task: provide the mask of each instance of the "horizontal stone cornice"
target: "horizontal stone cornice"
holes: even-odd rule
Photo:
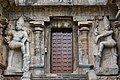
[[[64,5],[66,6],[69,5],[67,6],[72,5],[105,5],[113,3],[113,0],[29,0],[31,1],[25,0],[14,0],[17,7],[18,6],[26,6],[30,5],[35,6],[43,6],[43,5],[47,6],[47,5],[51,6],[55,5],[53,6],[58,5]],[[12,0],[8,0],[10,1]]]

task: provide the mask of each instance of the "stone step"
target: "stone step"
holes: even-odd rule
[[[32,77],[32,80],[87,80],[87,75],[79,74],[56,74],[56,76],[50,75],[41,75],[38,77]]]
[[[75,78],[69,79],[64,79],[66,78],[59,79],[55,79],[45,78],[41,79],[43,78],[34,78],[31,80],[87,80],[87,78],[74,79]]]

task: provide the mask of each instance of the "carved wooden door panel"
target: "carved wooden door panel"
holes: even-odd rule
[[[57,32],[53,31],[51,37],[52,35],[52,44],[51,42],[52,46],[51,44],[52,49],[51,58],[51,72],[54,73],[72,73],[72,72],[73,66],[72,68],[73,64],[73,59],[72,54],[73,56],[72,49],[72,31],[61,31],[63,32],[59,31]]]

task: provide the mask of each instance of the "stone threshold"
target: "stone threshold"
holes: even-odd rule
[[[66,74],[59,73],[61,74],[51,74],[41,75],[38,77],[32,77],[32,80],[87,80],[87,75],[85,74],[72,74],[64,73]]]

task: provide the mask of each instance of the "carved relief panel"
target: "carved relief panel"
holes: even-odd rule
[[[102,21],[97,21],[96,19],[97,23],[97,24],[92,26],[90,33],[91,38],[88,38],[93,42],[90,42],[91,47],[96,48],[94,50],[91,48],[90,47],[90,52],[93,56],[93,59],[91,59],[95,65],[93,66],[95,66],[95,70],[97,75],[113,75],[118,74],[119,69],[118,71],[117,58],[117,44],[114,38],[113,37],[114,32],[113,30],[113,26],[110,25],[110,22],[106,16],[104,16]]]

